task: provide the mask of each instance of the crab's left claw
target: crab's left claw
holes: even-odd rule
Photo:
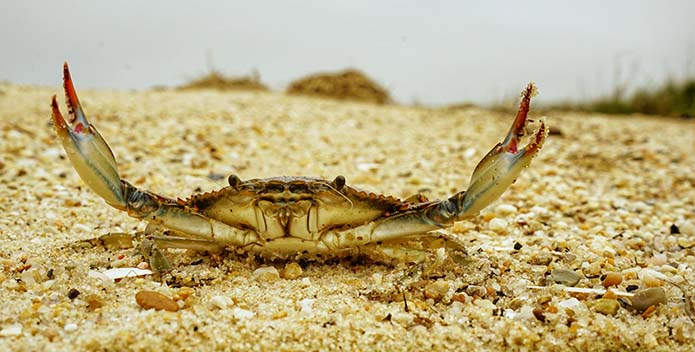
[[[528,121],[527,117],[530,106],[530,100],[536,93],[536,86],[531,82],[522,93],[522,98],[517,115],[504,141],[492,148],[476,167],[472,175],[468,190],[453,196],[448,200],[456,205],[457,221],[475,215],[481,210],[494,201],[514,182],[523,169],[527,167],[543,145],[548,132],[544,122],[541,122],[540,127],[526,147],[519,148],[520,141],[525,136],[525,128]]]
[[[64,86],[68,111],[68,120],[66,121],[60,111],[55,95],[53,96],[51,105],[54,124],[55,129],[68,156],[83,181],[109,204],[119,209],[125,209],[126,202],[115,158],[111,150],[94,126],[87,121],[75,91],[67,63],[63,67],[64,79]]]

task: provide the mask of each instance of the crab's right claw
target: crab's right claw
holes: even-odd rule
[[[55,95],[53,96],[51,105],[52,109],[52,115],[55,129],[70,160],[83,181],[109,204],[117,209],[125,209],[126,203],[121,181],[114,156],[111,150],[94,126],[87,121],[75,91],[67,63],[64,63],[64,86],[68,111],[68,120],[66,121],[60,111]]]
[[[457,199],[459,212],[458,218],[460,219],[476,215],[481,210],[494,201],[514,182],[523,169],[527,167],[543,145],[548,132],[544,122],[541,122],[539,130],[535,134],[529,144],[519,149],[519,144],[525,133],[525,128],[528,121],[527,117],[532,96],[536,94],[536,86],[530,82],[527,87],[522,93],[522,98],[517,115],[505,139],[492,148],[476,167],[472,175],[469,186],[462,198]]]

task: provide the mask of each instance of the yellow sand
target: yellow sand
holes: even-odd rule
[[[154,277],[129,278],[113,283],[92,276],[109,268],[142,266],[142,258],[132,249],[109,249],[83,241],[122,231],[133,235],[145,225],[110,207],[84,185],[72,169],[50,126],[49,98],[61,90],[3,84],[0,93],[0,350],[477,350],[591,350],[622,349],[691,350],[695,329],[686,312],[682,292],[666,281],[677,283],[691,292],[695,278],[695,121],[661,118],[555,114],[546,120],[556,132],[534,162],[504,196],[476,219],[451,228],[468,243],[469,256],[461,266],[449,260],[432,277],[408,281],[410,264],[355,261],[300,262],[302,271],[297,278],[285,279],[262,267],[274,266],[281,274],[290,262],[268,262],[231,252],[220,257],[177,250],[167,252],[177,267],[163,282]],[[513,117],[474,108],[454,111],[341,102],[258,92],[79,92],[86,113],[113,147],[123,177],[137,186],[173,197],[220,188],[226,180],[212,181],[209,174],[236,174],[243,179],[288,175],[332,177],[343,174],[351,185],[400,197],[421,191],[434,200],[465,188],[472,169],[487,150],[503,137]],[[601,288],[601,274],[621,272],[622,282],[617,288],[663,286],[669,301],[645,317],[622,306],[612,316],[596,312],[597,294],[570,295],[558,284],[542,290],[528,287],[547,284],[548,273],[555,269],[571,269],[581,276],[578,287]],[[178,312],[144,310],[134,301],[137,291],[154,290],[178,299],[181,285],[194,288]],[[410,282],[404,293],[399,290],[398,282]],[[73,300],[67,296],[71,288],[80,292]]]

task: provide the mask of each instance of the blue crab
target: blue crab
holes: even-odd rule
[[[331,180],[309,177],[284,176],[261,179],[243,180],[234,175],[228,177],[228,186],[213,192],[193,195],[184,200],[167,198],[146,190],[139,189],[120,177],[115,157],[107,143],[87,119],[79,102],[67,64],[64,64],[64,87],[68,109],[68,120],[62,116],[54,94],[52,101],[52,115],[56,132],[72,164],[84,182],[108,204],[148,223],[148,239],[159,247],[216,250],[227,248],[256,252],[268,257],[286,257],[310,255],[328,256],[342,252],[384,246],[399,240],[421,236],[443,238],[461,244],[459,237],[439,230],[476,215],[505,191],[540,150],[547,135],[547,130],[543,122],[525,147],[520,147],[521,139],[525,137],[531,98],[535,93],[535,87],[531,82],[523,92],[519,110],[505,139],[493,147],[482,159],[473,171],[468,189],[443,200],[430,200],[418,195],[404,200],[363,191],[347,185],[343,175]]]

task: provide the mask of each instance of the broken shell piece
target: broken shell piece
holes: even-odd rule
[[[112,280],[116,280],[128,277],[135,277],[149,275],[153,274],[152,270],[146,269],[140,269],[133,267],[128,267],[124,268],[116,268],[107,270],[101,273]]]

